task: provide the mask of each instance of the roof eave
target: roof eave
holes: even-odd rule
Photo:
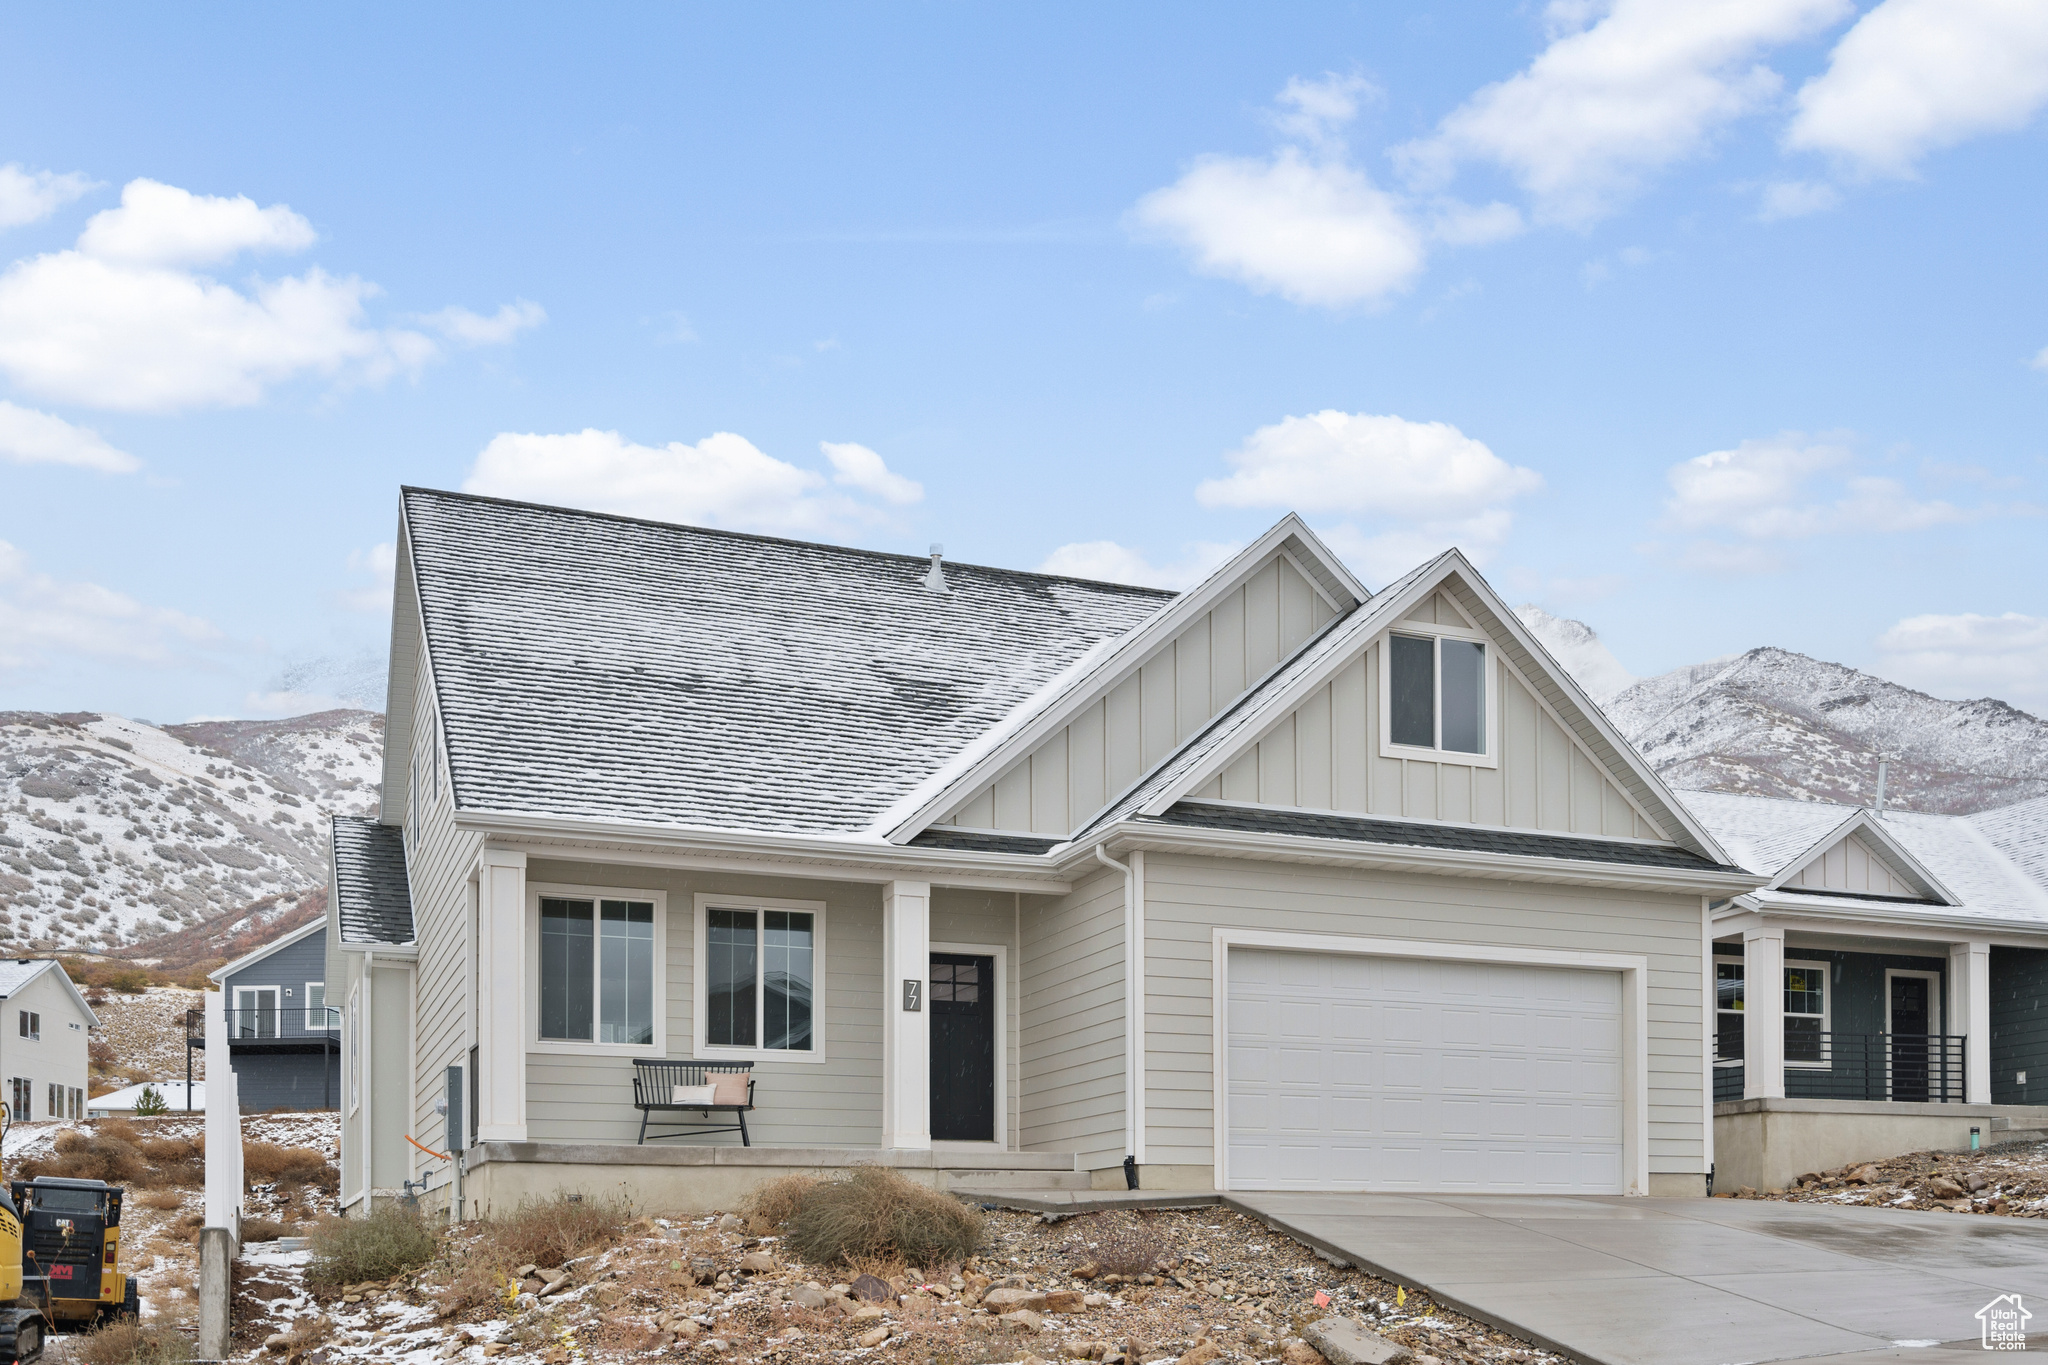
[[[1847,902],[1837,905],[1823,905],[1774,897],[1766,887],[1712,912],[1716,922],[1751,912],[1765,918],[1798,918],[1818,920],[1924,926],[1949,931],[1972,931],[1980,938],[1989,930],[2048,938],[2048,921],[1966,913],[1955,907],[1916,908],[1875,902]]]

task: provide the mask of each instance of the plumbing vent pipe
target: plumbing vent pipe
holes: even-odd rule
[[[937,593],[946,593],[950,590],[942,567],[943,545],[935,542],[930,549],[930,567],[923,580],[923,586],[926,591]]]

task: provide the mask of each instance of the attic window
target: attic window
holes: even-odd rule
[[[1382,678],[1386,699],[1382,715],[1389,756],[1421,756],[1407,751],[1426,750],[1443,760],[1490,765],[1493,699],[1488,680],[1488,646],[1483,639],[1436,631],[1412,634],[1404,632],[1388,636]]]

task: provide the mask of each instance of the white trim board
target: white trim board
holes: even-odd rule
[[[995,961],[996,995],[994,1003],[996,1023],[994,1040],[995,1056],[995,1102],[992,1130],[997,1136],[987,1141],[955,1140],[934,1140],[934,1150],[1009,1151],[1009,1073],[1008,1060],[1009,1032],[1007,1014],[1009,1005],[1008,950],[1006,945],[929,941],[926,952],[993,957]]]
[[[1229,953],[1232,948],[1258,948],[1309,953],[1339,953],[1526,966],[1546,966],[1616,971],[1622,975],[1623,1057],[1622,1162],[1627,1195],[1646,1195],[1649,1191],[1649,1141],[1647,956],[1548,949],[1217,927],[1212,930],[1212,1069],[1213,1155],[1217,1190],[1229,1191],[1228,1028]],[[1701,1114],[1701,1124],[1711,1124],[1710,1109]]]

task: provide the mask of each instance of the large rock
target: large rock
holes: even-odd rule
[[[800,1307],[813,1311],[820,1311],[826,1308],[828,1301],[824,1293],[814,1286],[807,1284],[798,1286],[790,1292],[790,1300]]]
[[[998,1317],[1017,1310],[1046,1311],[1049,1297],[1046,1293],[1025,1288],[1002,1287],[989,1290],[982,1298],[982,1304]]]
[[[1019,1330],[1035,1333],[1043,1330],[1044,1325],[1043,1320],[1038,1313],[1029,1309],[1019,1309],[999,1315],[999,1320]]]
[[[1043,1297],[1045,1311],[1064,1314],[1082,1312],[1085,1306],[1083,1293],[1075,1290],[1056,1290],[1046,1293]]]
[[[1303,1331],[1304,1341],[1334,1365],[1406,1365],[1414,1359],[1408,1348],[1385,1338],[1348,1319],[1332,1316],[1318,1320]]]

